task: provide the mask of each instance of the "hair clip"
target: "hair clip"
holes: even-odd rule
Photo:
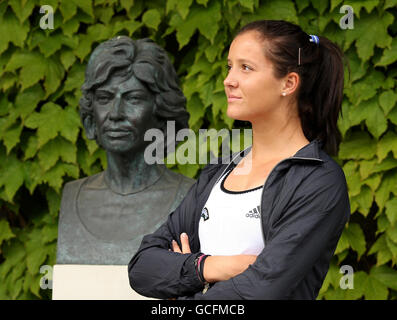
[[[298,57],[298,66],[302,65],[301,64],[301,49],[299,46]]]
[[[319,37],[315,35],[310,35],[310,39],[308,40],[311,42],[315,42],[313,43],[319,44],[320,40],[319,42]]]

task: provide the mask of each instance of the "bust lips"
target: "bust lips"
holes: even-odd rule
[[[109,130],[105,131],[105,134],[110,137],[114,138],[118,138],[130,135],[131,133],[131,131],[121,130]]]
[[[114,128],[110,127],[104,128],[103,132],[109,137],[114,138],[118,138],[130,135],[132,133],[133,129],[130,127],[122,126],[124,127],[120,127]]]

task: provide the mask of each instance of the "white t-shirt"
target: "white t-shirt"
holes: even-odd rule
[[[263,186],[243,191],[234,191],[226,190],[224,186],[224,182],[226,178],[233,169],[232,167],[214,186],[206,203],[202,211],[199,226],[199,236],[201,247],[200,251],[206,254],[213,255],[230,255],[247,254],[258,255],[265,247],[260,215],[260,205]]]

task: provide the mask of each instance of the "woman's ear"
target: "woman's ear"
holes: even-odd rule
[[[282,91],[289,95],[293,94],[296,90],[298,88],[300,79],[299,75],[295,72],[290,72],[285,78],[285,79]]]
[[[95,140],[96,138],[96,125],[94,121],[93,122],[93,117],[90,115],[86,115],[83,121],[83,125],[85,129],[86,135],[89,140]]]

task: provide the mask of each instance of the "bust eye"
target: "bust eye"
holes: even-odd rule
[[[132,93],[128,93],[124,95],[124,99],[128,101],[141,100],[145,99],[144,98],[141,94],[134,93],[130,92]]]
[[[110,101],[111,97],[108,94],[100,93],[96,95],[96,99],[99,103],[104,104]]]

